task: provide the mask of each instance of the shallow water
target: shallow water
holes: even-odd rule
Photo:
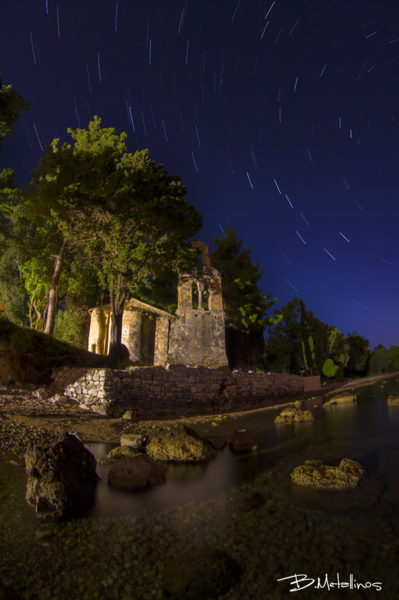
[[[294,428],[277,426],[272,422],[280,410],[262,410],[230,420],[229,427],[247,430],[258,443],[259,451],[246,455],[233,455],[227,447],[208,465],[168,465],[167,482],[145,492],[130,494],[111,489],[105,484],[108,467],[98,466],[98,473],[105,480],[98,485],[95,505],[89,517],[55,525],[41,525],[24,500],[26,478],[23,467],[0,460],[0,578],[25,598],[72,600],[84,598],[123,599],[172,598],[188,600],[219,598],[249,599],[290,598],[295,574],[307,574],[307,580],[296,584],[301,598],[342,598],[347,594],[396,600],[399,596],[398,573],[399,528],[397,515],[399,496],[399,407],[387,407],[387,396],[399,390],[399,382],[389,378],[359,389],[360,397],[355,404],[322,409],[322,397],[308,401],[304,408],[314,411],[314,423],[297,424]],[[344,456],[356,460],[366,469],[367,477],[358,489],[344,492],[321,492],[298,487],[291,482],[290,472],[307,459],[316,458],[337,465]],[[227,425],[212,427],[207,423],[195,426],[199,434],[226,437]],[[111,446],[90,444],[89,448],[97,458],[105,456]],[[236,576],[224,564],[220,553],[227,553],[241,574]],[[203,558],[217,551],[211,568]],[[348,587],[337,588],[337,572],[340,582],[348,583]],[[202,582],[210,580],[205,592]]]

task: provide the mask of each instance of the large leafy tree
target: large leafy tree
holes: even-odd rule
[[[329,356],[329,338],[331,327],[315,317],[312,311],[307,311],[306,306],[302,300],[296,298],[283,306],[281,310],[275,309],[274,313],[281,316],[281,321],[274,326],[269,326],[265,350],[265,362],[267,367],[273,370],[291,373],[298,373],[306,366],[312,373],[321,373],[323,363]]]
[[[371,356],[369,365],[370,373],[381,373],[388,372],[391,368],[392,360],[392,356],[389,350],[380,343],[373,351]]]
[[[2,313],[20,325],[25,324],[26,301],[26,293],[16,266],[16,259],[19,254],[15,243],[10,244],[10,234],[7,221],[2,213],[1,208],[3,202],[8,200],[9,193],[14,187],[15,172],[6,167],[0,174],[0,308]],[[4,87],[0,74],[0,153],[2,138],[7,134],[11,133],[19,117],[19,113],[29,109],[29,104],[17,93],[13,89],[11,85]]]
[[[188,245],[188,239],[200,230],[203,219],[193,206],[182,200],[186,192],[179,176],[169,176],[162,165],[154,165],[147,150],[128,155],[124,141],[126,134],[117,135],[113,128],[101,129],[101,120],[96,116],[87,129],[67,130],[75,141],[73,152],[69,143],[59,147],[58,140],[54,140],[36,171],[32,173],[31,186],[17,194],[14,217],[41,223],[41,239],[49,239],[53,244],[53,251],[47,254],[52,263],[52,273],[48,281],[48,306],[45,333],[54,332],[57,294],[67,259],[76,260],[77,255],[84,257],[83,261],[93,269],[103,291],[110,299],[112,310],[112,320],[109,364],[117,362],[121,355],[121,328],[123,308],[128,295],[151,282],[166,266],[175,272],[188,267],[197,259],[197,251]]]
[[[128,155],[124,141],[126,134],[116,135],[114,128],[101,129],[101,120],[96,116],[87,129],[68,130],[75,142],[73,153],[66,143],[60,149],[56,139],[50,147],[41,172],[35,182],[37,191],[52,202],[51,216],[62,236],[66,249],[70,245],[83,252],[86,259],[95,270],[104,290],[108,292],[112,309],[109,364],[117,363],[121,357],[121,331],[123,308],[128,296],[146,284],[151,286],[151,279],[160,274],[166,264],[174,273],[191,266],[197,259],[197,251],[188,244],[188,240],[199,231],[202,225],[202,216],[182,198],[187,193],[180,177],[169,175],[162,165],[157,165],[151,160],[148,149]]]
[[[341,367],[342,371],[345,369],[349,361],[350,355],[350,345],[343,333],[336,328],[337,327],[332,327],[329,334],[329,354],[333,361]]]
[[[363,337],[359,335],[357,331],[350,333],[348,331],[346,340],[349,345],[349,360],[346,367],[347,372],[354,375],[365,374],[367,370],[368,363],[370,358],[369,341]]]
[[[29,109],[29,105],[22,97],[22,96],[14,91],[11,85],[3,86],[1,74],[0,76],[0,153],[1,151],[1,143],[2,139],[6,134],[10,134],[12,132],[13,128],[19,117],[19,112],[26,111]]]
[[[259,270],[259,262],[253,263],[251,259],[252,248],[243,248],[244,239],[237,239],[237,233],[234,227],[227,227],[223,237],[214,237],[215,249],[211,255],[211,265],[221,273],[223,292],[223,300],[227,326],[232,326],[242,331],[264,331],[266,325],[276,322],[279,318],[266,316],[267,311],[274,305],[277,299],[271,299],[271,295],[263,295],[262,290],[257,286],[264,272]]]
[[[275,316],[280,316],[280,321],[273,326],[268,326],[268,335],[265,348],[265,358],[267,367],[273,370],[282,371],[289,373],[298,373],[303,365],[302,340],[300,323],[301,313],[301,306],[299,298],[295,298],[283,306],[281,310],[274,309]]]

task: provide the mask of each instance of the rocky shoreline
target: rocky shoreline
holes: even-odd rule
[[[339,573],[344,577],[353,572],[358,581],[382,581],[384,598],[392,600],[398,596],[393,576],[397,562],[397,528],[387,517],[387,511],[395,511],[397,487],[387,491],[385,505],[380,507],[377,500],[383,491],[382,484],[371,482],[366,500],[359,491],[350,492],[353,511],[347,514],[346,500],[339,504],[326,496],[322,503],[300,491],[293,497],[290,488],[289,473],[302,462],[300,457],[291,457],[266,470],[252,481],[207,500],[155,511],[110,518],[85,518],[57,523],[42,523],[35,519],[25,501],[26,476],[23,459],[28,442],[48,446],[62,430],[76,433],[85,441],[119,442],[121,435],[135,429],[140,423],[123,419],[110,419],[79,409],[72,403],[53,405],[36,395],[37,387],[0,387],[0,502],[2,509],[0,536],[0,598],[32,600],[145,600],[159,599],[188,600],[269,600],[286,597],[290,590],[288,583],[279,583],[278,579],[297,573],[308,573],[308,577]],[[235,428],[236,413],[225,415],[189,417],[178,421],[211,432],[221,431],[228,439]],[[332,595],[326,589],[317,591],[317,598],[327,599]],[[282,408],[297,398],[287,399],[276,405]],[[144,422],[147,427],[162,423],[158,420]],[[365,511],[371,518],[364,523]],[[321,392],[333,391],[326,386]],[[204,591],[204,580],[209,587]]]

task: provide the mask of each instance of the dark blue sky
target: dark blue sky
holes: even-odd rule
[[[38,166],[39,158],[54,138],[71,142],[66,128],[86,127],[95,114],[101,117],[103,126],[126,132],[129,152],[148,148],[154,161],[163,163],[170,174],[180,174],[188,192],[185,198],[204,215],[205,226],[198,237],[212,245],[213,236],[220,236],[226,225],[234,225],[264,272],[261,282],[263,292],[278,298],[277,308],[298,295],[320,320],[336,326],[345,334],[356,330],[370,341],[370,346],[399,344],[399,298],[398,107],[399,9],[395,0],[240,0],[148,0],[144,2],[131,0],[13,0],[0,8],[0,50],[3,84],[10,85],[30,103],[30,111],[22,114],[12,134],[3,139],[0,169],[11,166],[16,172],[16,184],[30,182],[29,171]]]

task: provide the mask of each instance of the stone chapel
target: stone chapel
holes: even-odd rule
[[[122,342],[128,349],[130,360],[148,365],[163,366],[170,364],[181,364],[187,366],[201,366],[215,368],[228,366],[225,342],[225,318],[223,308],[221,278],[219,272],[210,266],[209,245],[199,240],[194,240],[191,245],[200,249],[202,261],[202,272],[179,273],[178,290],[178,306],[175,316],[133,298],[126,302],[122,322]],[[109,340],[111,305],[109,304],[88,310],[91,318],[89,335],[88,350],[97,354],[107,355],[109,351]],[[193,308],[193,292],[198,299],[197,308]],[[207,301],[207,307],[204,307],[204,297]]]

